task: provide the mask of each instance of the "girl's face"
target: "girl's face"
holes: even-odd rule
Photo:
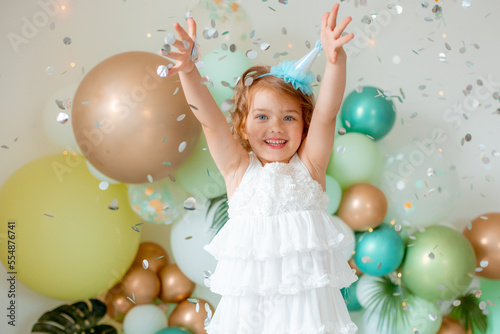
[[[299,103],[291,99],[267,89],[257,91],[252,100],[243,131],[244,139],[248,141],[252,149],[263,165],[272,162],[282,162],[287,163],[290,159],[297,151],[304,137],[303,133],[304,123],[301,107]]]

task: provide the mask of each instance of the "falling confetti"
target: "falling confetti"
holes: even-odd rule
[[[157,72],[158,76],[163,77],[167,77],[169,70],[167,66],[165,65],[160,65],[159,67],[158,65]]]
[[[362,262],[363,263],[368,263],[373,261],[373,259],[368,256],[364,256],[364,258],[363,256],[361,260]]]
[[[44,213],[44,215],[52,218],[55,217],[53,215],[48,213]]]
[[[256,50],[248,50],[246,53],[247,58],[251,59],[255,59],[256,58],[258,54]]]
[[[60,112],[57,116],[56,120],[57,120],[58,123],[63,124],[67,123],[67,122],[69,119],[69,115],[63,112]]]
[[[142,265],[144,269],[148,269],[149,267],[149,263],[147,259],[145,259],[142,261]]]
[[[118,200],[116,199],[114,199],[110,204],[108,207],[108,209],[113,210],[117,210],[119,209],[118,204]]]
[[[63,39],[63,43],[66,45],[70,45],[72,42],[71,38],[70,37],[66,37]]]
[[[191,197],[189,197],[189,198],[185,200],[183,206],[184,204],[184,209],[189,210],[195,210],[196,208],[196,202],[195,198]]]
[[[182,114],[177,117],[177,121],[182,121],[186,116],[186,114]]]
[[[184,151],[187,145],[187,144],[184,140],[179,146],[178,150],[180,153]]]

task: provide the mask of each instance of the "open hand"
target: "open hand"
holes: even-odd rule
[[[341,36],[345,29],[352,19],[351,17],[346,17],[338,24],[336,23],[339,6],[339,4],[335,4],[330,12],[325,13],[322,18],[321,33],[320,35],[322,47],[329,62],[335,64],[340,53],[341,54],[345,54],[342,46],[346,44],[354,38],[354,34],[351,33]]]
[[[179,23],[174,23],[174,27],[180,39],[176,39],[173,43],[168,44],[177,48],[177,52],[171,51],[167,53],[162,51],[163,55],[176,61],[174,66],[170,68],[167,76],[171,76],[181,72],[189,73],[193,70],[198,53],[197,45],[195,44],[196,36],[196,21],[191,17],[187,19],[188,27],[188,33],[181,27]]]

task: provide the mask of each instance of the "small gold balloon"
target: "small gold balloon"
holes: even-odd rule
[[[206,334],[205,327],[204,323],[207,316],[207,313],[205,308],[205,304],[208,304],[213,315],[214,309],[209,303],[202,299],[198,299],[198,313],[197,310],[197,305],[187,300],[183,301],[177,305],[170,316],[168,325],[174,327],[179,327],[184,328],[195,334]]]
[[[441,326],[439,330],[436,334],[466,334],[465,330],[456,320],[452,318],[447,316],[443,316]]]
[[[157,274],[150,270],[139,267],[133,267],[125,276],[122,281],[123,289],[123,293],[137,305],[148,304],[153,302],[158,297],[160,290],[160,282]]]
[[[169,264],[169,258],[168,254],[163,247],[156,243],[152,242],[142,242],[139,246],[139,248],[135,257],[132,267],[143,267],[144,269],[148,269],[156,273],[164,266]],[[147,265],[143,264],[147,262]]]
[[[382,222],[387,212],[387,199],[381,190],[372,185],[364,183],[360,183],[349,187],[344,193],[337,214],[349,227],[356,231],[362,231],[379,226]]]
[[[475,273],[479,276],[491,279],[500,279],[500,213],[487,213],[476,218],[467,226],[463,232],[463,235],[468,239],[474,250],[476,258],[476,268],[483,268]]]
[[[106,176],[124,183],[144,183],[162,179],[171,174],[186,161],[197,145],[201,129],[200,124],[194,116],[185,98],[178,76],[162,77],[157,72],[158,68],[165,68],[172,65],[166,58],[153,53],[136,51],[117,54],[102,61],[86,74],[75,93],[72,111],[72,124],[75,137],[79,147],[91,165]]]
[[[182,272],[176,264],[172,264],[162,268],[158,275],[160,279],[161,286],[160,297],[161,300],[167,303],[178,303],[182,301],[187,299],[193,292],[196,286],[194,282],[190,281],[188,277]]]
[[[107,295],[106,298],[107,314],[113,319],[119,322],[122,322],[124,318],[127,313],[134,305],[125,295],[123,292],[119,292],[115,294]]]

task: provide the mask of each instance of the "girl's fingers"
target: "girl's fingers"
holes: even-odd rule
[[[337,15],[339,7],[339,4],[335,4],[332,9],[328,18],[327,25],[333,29],[334,29],[336,25]]]
[[[337,25],[333,31],[334,35],[334,38],[337,39],[341,36],[347,26],[352,20],[352,18],[350,17],[346,17]]]
[[[350,34],[347,34],[336,40],[342,46],[346,44],[354,38],[354,34],[352,33],[348,33]]]
[[[191,43],[187,41],[175,40],[176,41],[172,44],[170,44],[179,50],[179,51],[183,51],[188,50],[191,48]]]
[[[196,24],[195,20],[191,17],[187,19],[188,27],[188,34],[191,38],[191,39],[195,40],[196,36]]]
[[[181,53],[175,52],[169,52],[169,53],[165,55],[168,59],[169,58],[176,60],[181,60],[186,56]]]
[[[175,22],[174,24],[174,28],[181,39],[185,40],[189,39],[189,35],[188,34],[184,29],[179,23]]]
[[[325,28],[326,28],[328,22],[328,18],[330,14],[331,13],[327,12],[323,14],[322,19],[322,27]]]

